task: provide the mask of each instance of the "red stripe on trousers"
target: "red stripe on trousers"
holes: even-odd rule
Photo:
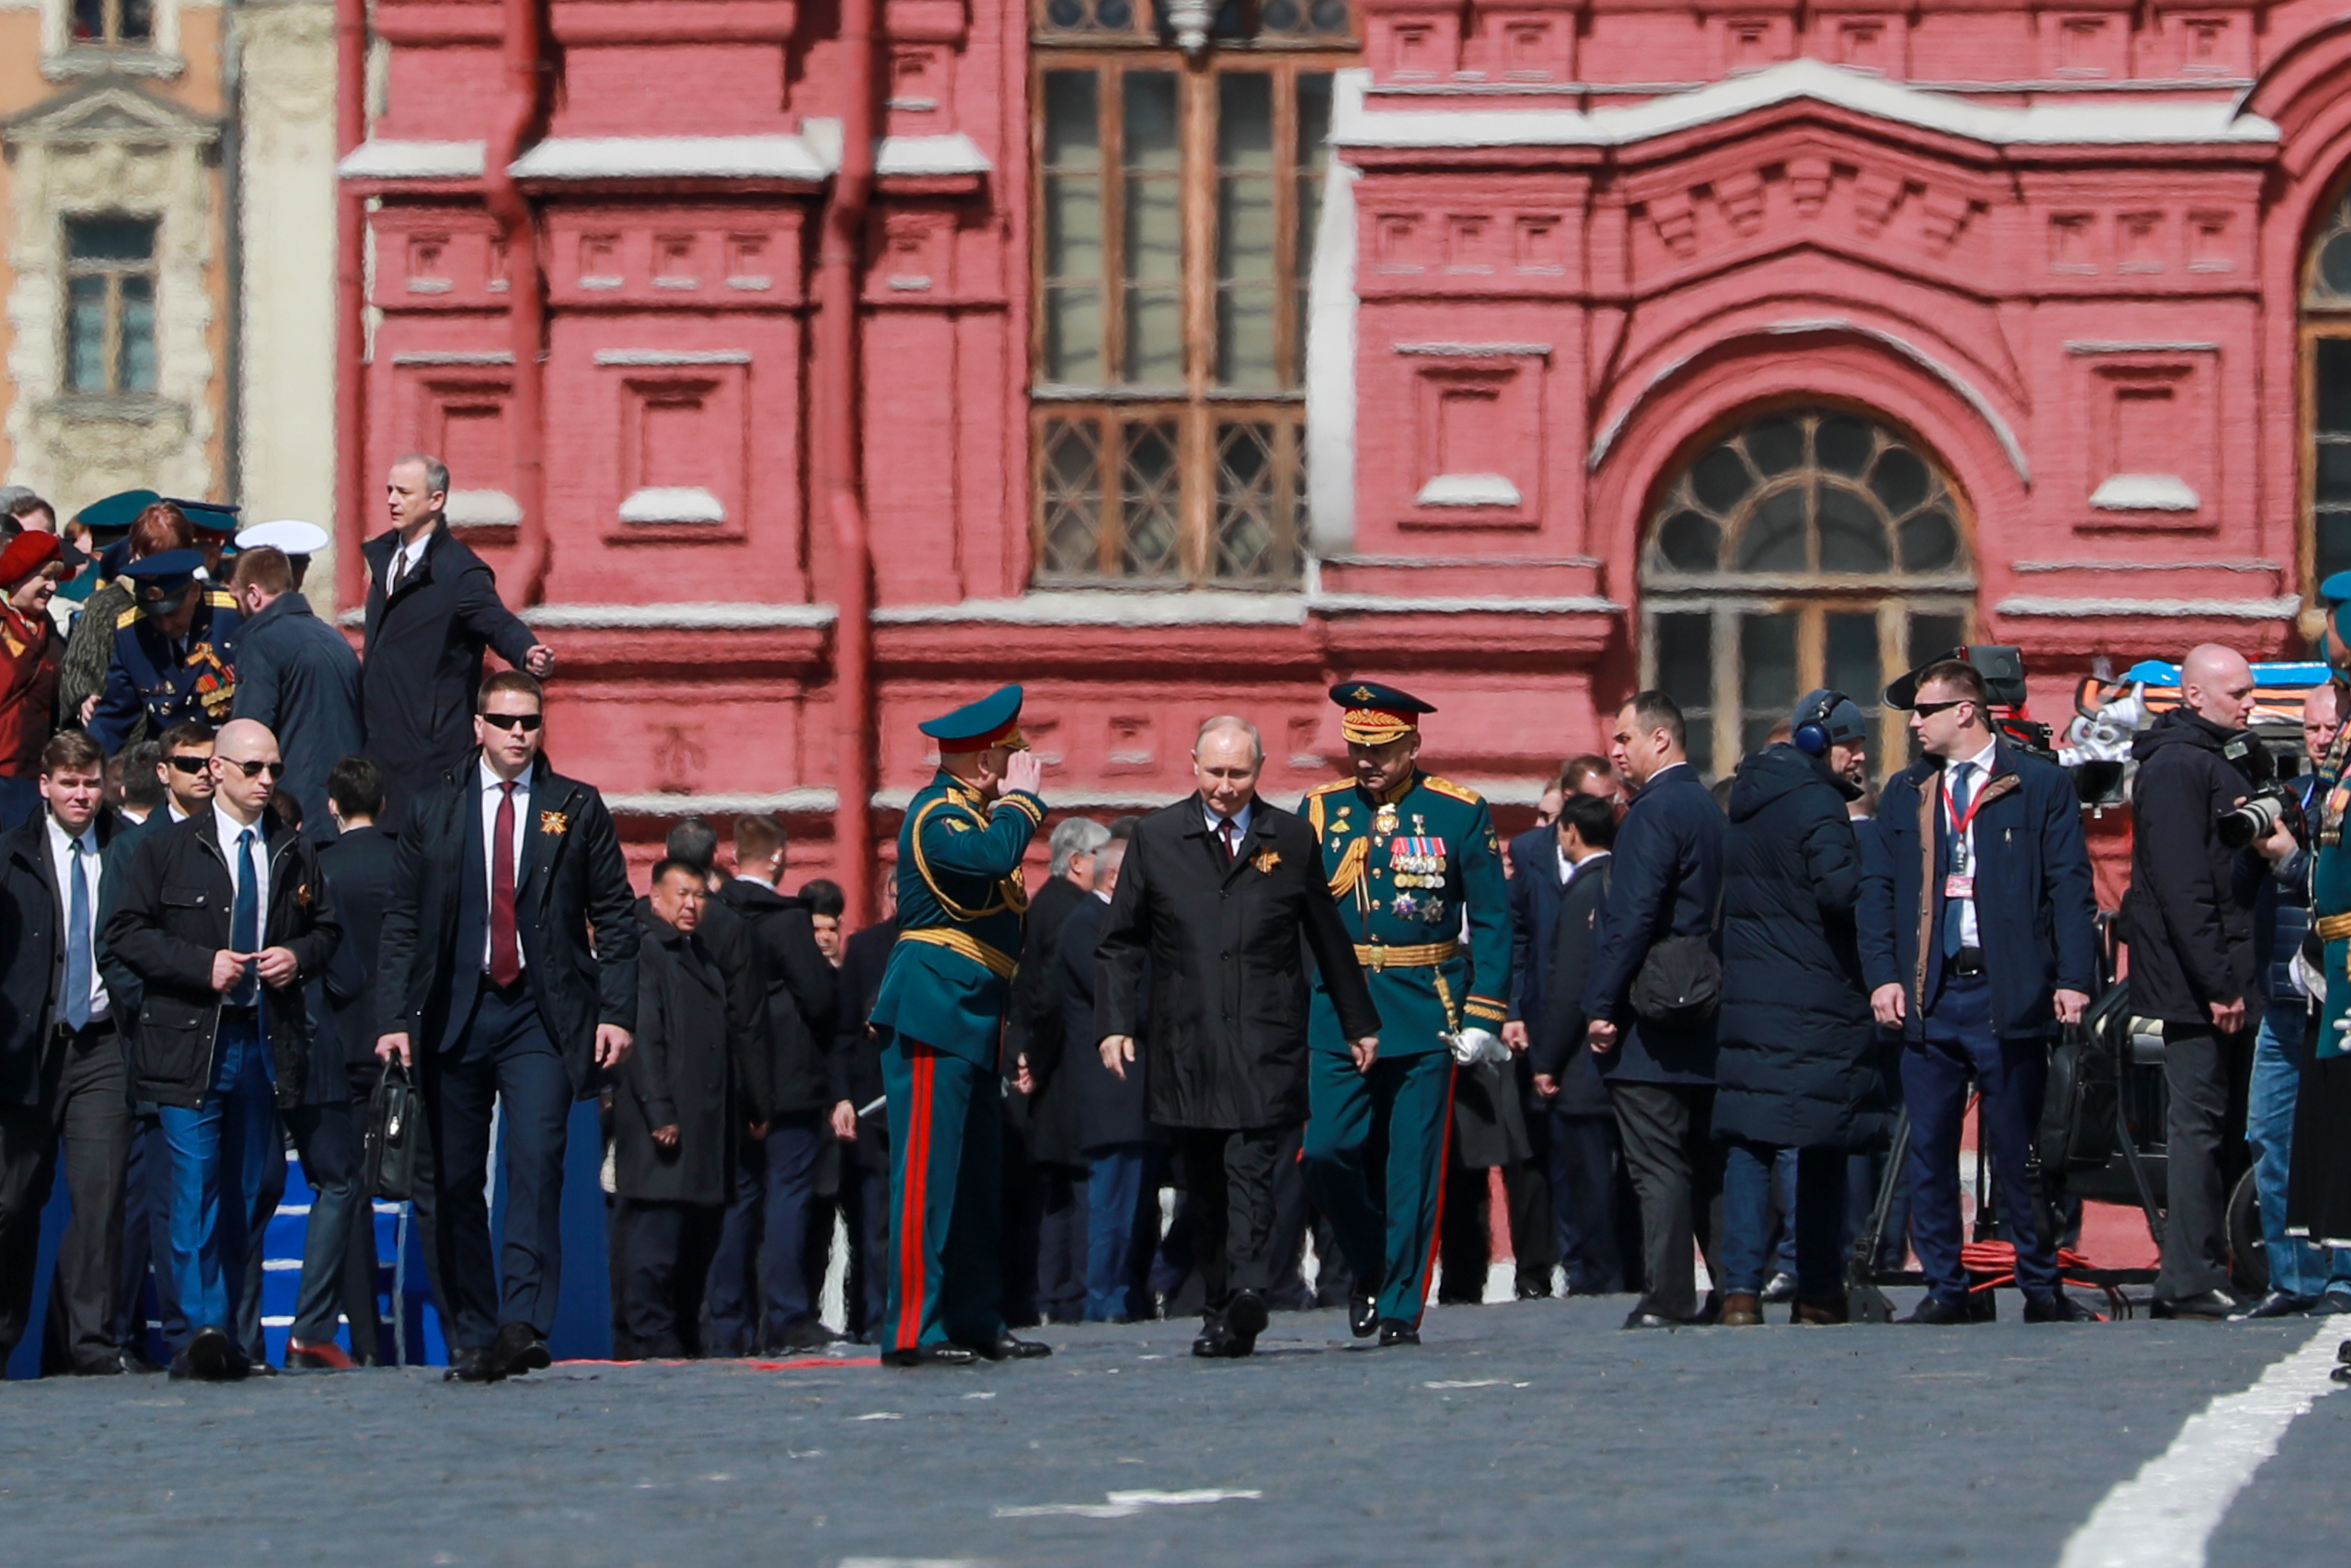
[[[1438,1260],[1441,1242],[1442,1221],[1458,1065],[1455,1063],[1449,1066],[1439,1158],[1435,1169],[1437,1199],[1433,1222],[1429,1250],[1423,1274],[1422,1299],[1416,1310],[1414,1324],[1416,1328],[1424,1313],[1426,1302]]]
[[[901,1236],[900,1255],[901,1304],[896,1348],[911,1349],[918,1343],[928,1284],[925,1239],[928,1165],[931,1135],[934,1058],[928,1047],[911,1047],[912,1091],[900,1218]]]

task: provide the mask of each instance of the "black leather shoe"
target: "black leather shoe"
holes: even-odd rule
[[[1673,1329],[1700,1326],[1703,1319],[1697,1317],[1684,1319],[1635,1309],[1624,1320],[1622,1327],[1628,1330],[1656,1329]]]
[[[2311,1316],[2351,1315],[2351,1293],[2340,1291],[2330,1291],[2318,1298],[2308,1309]]]
[[[2067,1296],[2061,1290],[2053,1297],[2040,1298],[2027,1297],[2023,1310],[2023,1320],[2028,1323],[2082,1322],[2098,1320],[2097,1314]]]
[[[78,1363],[72,1367],[72,1375],[78,1377],[100,1377],[123,1375],[129,1370],[125,1363],[125,1352],[110,1352],[104,1357]]]
[[[198,1331],[174,1357],[170,1369],[172,1378],[213,1381],[226,1380],[232,1346],[225,1333],[217,1328],[205,1328]]]
[[[490,1354],[499,1366],[502,1376],[513,1377],[551,1366],[551,1355],[533,1326],[524,1322],[508,1322],[500,1328],[496,1341]]]
[[[1255,1342],[1270,1321],[1270,1314],[1262,1296],[1253,1290],[1242,1290],[1236,1293],[1227,1305],[1222,1315],[1225,1325],[1240,1346],[1239,1354],[1246,1355],[1253,1350]]]
[[[2224,1320],[2240,1311],[2242,1304],[2228,1291],[2217,1288],[2185,1297],[2171,1298],[2157,1297],[2151,1304],[2150,1316],[2157,1319],[2207,1320]]]
[[[2273,1289],[2250,1305],[2230,1315],[2230,1321],[2264,1320],[2305,1315],[2315,1303],[2311,1298],[2287,1292]]]
[[[884,1365],[905,1367],[911,1367],[928,1365],[936,1366],[970,1366],[979,1358],[973,1350],[957,1344],[932,1344],[888,1352],[881,1358]]]
[[[506,1374],[491,1350],[460,1349],[453,1354],[451,1361],[444,1375],[444,1381],[472,1383],[492,1383],[503,1379]]]
[[[1045,1343],[1020,1339],[1008,1331],[994,1339],[967,1347],[978,1355],[992,1362],[1044,1358],[1052,1354],[1052,1348]]]
[[[1898,1320],[1904,1323],[1940,1326],[1960,1325],[1982,1321],[1965,1303],[1952,1303],[1930,1293],[1924,1297],[1911,1313]]]
[[[1348,1297],[1349,1330],[1354,1338],[1367,1338],[1375,1332],[1378,1325],[1377,1292],[1358,1290]]]
[[[1399,1345],[1417,1345],[1421,1343],[1421,1336],[1416,1327],[1400,1320],[1382,1319],[1378,1325],[1378,1343],[1381,1347]]]
[[[278,1375],[277,1369],[265,1362],[256,1363],[241,1350],[231,1347],[225,1375],[225,1380],[244,1380],[252,1376],[274,1377]]]
[[[1245,1357],[1254,1347],[1243,1345],[1223,1320],[1212,1314],[1205,1319],[1202,1332],[1192,1343],[1192,1354],[1196,1357],[1210,1359]]]

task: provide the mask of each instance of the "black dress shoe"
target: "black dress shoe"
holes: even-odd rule
[[[104,1357],[77,1363],[72,1368],[72,1375],[77,1377],[98,1377],[124,1375],[128,1369],[125,1364],[125,1353],[112,1352]]]
[[[1043,1358],[1052,1355],[1052,1348],[1045,1343],[1020,1339],[1007,1330],[992,1340],[969,1346],[970,1351],[992,1362]]]
[[[2207,1320],[2224,1320],[2239,1311],[2242,1305],[2235,1297],[2226,1290],[2217,1288],[2184,1297],[2169,1298],[2158,1297],[2151,1304],[2150,1316],[2157,1319]]]
[[[1377,1292],[1359,1290],[1350,1295],[1348,1301],[1349,1327],[1354,1338],[1370,1337],[1378,1327]]]
[[[257,1363],[239,1350],[232,1349],[226,1376],[228,1380],[244,1380],[253,1376],[274,1377],[279,1375],[278,1369],[265,1361]]]
[[[1622,1327],[1628,1330],[1656,1329],[1672,1329],[1702,1326],[1702,1317],[1681,1318],[1642,1310],[1636,1308],[1624,1320]]]
[[[967,1366],[974,1365],[979,1357],[973,1350],[958,1344],[932,1344],[887,1352],[881,1358],[884,1365],[905,1367],[912,1367],[925,1365]]]
[[[1196,1357],[1210,1359],[1246,1357],[1254,1347],[1242,1344],[1226,1322],[1220,1318],[1212,1314],[1205,1319],[1202,1332],[1192,1343],[1192,1354]]]
[[[217,1328],[204,1328],[196,1332],[173,1359],[169,1374],[173,1378],[214,1381],[226,1380],[232,1347],[226,1334]]]
[[[512,1377],[551,1366],[551,1355],[533,1326],[525,1322],[510,1322],[501,1326],[490,1355],[499,1366],[501,1376]]]
[[[2230,1321],[2263,1320],[2305,1315],[2314,1304],[2311,1298],[2283,1291],[2273,1289],[2253,1303],[2230,1315]]]
[[[473,1383],[493,1383],[505,1378],[506,1372],[492,1350],[476,1349],[460,1349],[453,1354],[450,1363],[444,1375],[444,1381]]]
[[[1249,1354],[1270,1320],[1269,1310],[1262,1296],[1253,1290],[1242,1290],[1236,1293],[1227,1305],[1221,1316],[1227,1329],[1241,1346],[1240,1354]]]
[[[2060,1291],[2048,1297],[2027,1297],[2023,1310],[2023,1320],[2028,1323],[2080,1322],[2099,1320],[2096,1314]]]
[[[1982,1321],[1965,1303],[1953,1303],[1930,1293],[1924,1297],[1911,1313],[1898,1320],[1904,1323],[1945,1326],[1966,1324]]]
[[[1378,1343],[1381,1347],[1408,1344],[1416,1345],[1421,1343],[1421,1335],[1414,1326],[1400,1320],[1384,1319],[1378,1323]]]
[[[2311,1316],[2351,1315],[2351,1293],[2341,1291],[2331,1291],[2317,1298],[2308,1310]]]

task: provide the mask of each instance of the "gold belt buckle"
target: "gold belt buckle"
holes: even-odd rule
[[[1369,966],[1372,971],[1377,973],[1384,970],[1386,960],[1386,944],[1375,940],[1371,945],[1371,959]]]

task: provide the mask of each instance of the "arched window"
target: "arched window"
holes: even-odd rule
[[[2306,508],[2304,583],[2312,586],[2336,571],[2351,569],[2351,195],[2345,196],[2317,233],[2305,263],[2302,305],[2307,384],[2304,399]]]
[[[1692,762],[1708,776],[1729,772],[1743,754],[1759,748],[1806,690],[1826,686],[1847,692],[1877,724],[1874,774],[1907,751],[1900,713],[1880,710],[1879,696],[1890,678],[1965,640],[1976,586],[1958,494],[1932,457],[1902,433],[1854,412],[1808,407],[1764,413],[1702,445],[1665,487],[1652,514],[1642,562],[1642,683],[1667,690],[1686,710]]]

